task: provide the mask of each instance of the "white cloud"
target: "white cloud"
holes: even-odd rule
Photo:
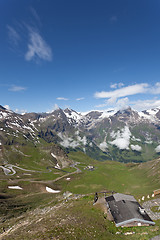
[[[112,85],[111,83],[110,88],[116,89],[117,87],[117,83],[113,84]]]
[[[116,88],[120,87],[119,89],[114,89],[116,90],[105,92],[107,91],[96,92],[94,95],[94,97],[99,99],[102,98],[106,99],[104,103],[100,104],[97,106],[95,107],[103,107],[110,106],[118,108],[121,108],[121,105],[125,107],[125,106],[129,105],[133,107],[136,110],[140,111],[145,109],[149,109],[153,108],[158,107],[160,106],[160,100],[159,100],[156,98],[148,100],[145,100],[129,101],[130,100],[126,97],[138,94],[145,94],[156,95],[160,94],[160,82],[158,82],[153,86],[152,86],[146,83],[144,83],[132,85],[125,87],[121,87],[122,85],[124,83],[116,83],[109,86],[112,88]]]
[[[149,92],[149,93],[154,94],[160,94],[160,82],[158,82],[154,85],[156,86],[150,87]]]
[[[116,104],[118,108],[118,109],[123,110],[127,109],[128,107],[129,100],[126,96],[125,98],[122,98],[117,101]]]
[[[106,150],[108,147],[107,143],[105,141],[101,143],[100,143],[99,147],[102,151],[106,151]]]
[[[80,145],[78,141],[76,141],[71,138],[66,136],[61,133],[58,133],[58,136],[63,140],[60,142],[60,146],[61,145],[67,148],[68,147],[76,148],[77,147]]]
[[[83,144],[84,146],[87,145],[87,139],[85,135],[82,139],[81,137],[77,135],[78,133],[79,132],[75,132],[76,136],[77,136],[77,140],[72,139],[71,137],[67,137],[67,136],[61,133],[58,133],[58,136],[63,140],[59,143],[63,146],[66,147],[70,147],[75,148]]]
[[[116,104],[117,98],[115,97],[111,97],[113,98],[109,98],[109,99],[105,101],[107,105],[112,105]]]
[[[63,100],[66,101],[70,99],[62,97],[58,97],[55,99],[59,100]]]
[[[160,145],[158,145],[155,149],[155,150],[158,154],[160,151]]]
[[[118,148],[124,150],[122,149],[126,149],[128,150],[129,148],[131,133],[128,127],[129,126],[125,126],[123,130],[122,128],[121,131],[119,130],[116,132],[112,132],[111,135],[114,139],[115,136],[117,138],[109,143],[118,147]]]
[[[25,90],[26,90],[26,87],[18,86],[14,86],[16,85],[12,86],[8,89],[9,91],[18,92]]]
[[[11,43],[15,44],[13,45],[18,45],[18,43],[20,40],[21,39],[20,36],[14,28],[8,25],[7,26],[8,32],[8,36]]]
[[[55,110],[59,109],[59,106],[56,104],[54,104],[54,106],[53,110]]]
[[[131,149],[135,151],[141,151],[142,150],[141,146],[137,145],[130,145]]]
[[[69,139],[65,138],[67,139],[63,139],[63,141],[59,143],[62,145],[62,146],[68,148],[66,147],[70,147],[75,148],[79,146],[79,143],[76,141]]]
[[[29,37],[28,50],[26,54],[25,53],[25,58],[28,62],[29,61],[33,59],[40,59],[48,61],[51,61],[52,59],[52,51],[50,47],[49,46],[38,32],[29,27],[28,29],[29,31]]]
[[[15,112],[23,115],[24,114],[28,111],[27,110],[21,109],[16,109]]]
[[[160,106],[160,100],[156,98],[147,100],[143,100],[131,101],[127,98],[128,95],[128,97],[132,95],[141,94],[156,95],[160,94],[160,82],[158,82],[153,86],[152,86],[146,83],[132,85],[125,87],[106,92],[104,91],[100,92],[96,92],[94,95],[95,98],[103,98],[105,99],[104,103],[100,104],[96,107],[100,108],[110,106],[120,109],[125,108],[130,105],[133,108],[138,111],[140,111],[158,107]],[[110,86],[114,88],[118,87],[117,83]]]
[[[123,87],[125,85],[122,83],[114,83],[116,84],[112,84],[111,83],[110,88],[114,88],[114,89]]]
[[[131,106],[134,110],[139,111],[147,110],[156,108],[158,107],[159,109],[160,105],[160,100],[155,98],[153,99],[145,100],[129,101],[130,100],[126,97],[127,98],[121,98],[116,101],[116,100],[112,98],[112,99],[105,100],[105,102],[101,104],[95,106],[96,108],[100,108],[107,107],[111,106],[117,110],[123,110],[127,108],[129,107],[127,106]]]
[[[45,113],[51,113],[56,110],[59,109],[59,106],[56,104],[55,103],[51,110],[49,110]]]
[[[79,98],[77,98],[76,101],[80,101],[86,99],[83,97]]]
[[[102,108],[108,106],[108,103],[105,102],[105,103],[97,105],[95,105],[95,108]]]
[[[160,107],[160,100],[156,99],[152,99],[150,100],[141,100],[130,102],[130,103],[134,109],[136,109],[138,111],[146,110],[151,109],[158,107]]]
[[[143,93],[147,92],[148,88],[149,85],[146,83],[141,83],[143,84],[138,84],[132,85],[118,89],[117,89],[113,91],[105,92],[106,91],[96,92],[94,96],[97,98],[103,98],[116,99],[120,97],[126,97],[124,96],[134,95],[139,93]]]
[[[111,98],[107,100],[105,100],[105,103],[94,106],[97,108],[102,108],[107,106],[111,106],[116,108],[118,110],[126,110],[124,109],[128,108],[129,104],[129,100],[127,97],[119,99],[118,100],[115,98]]]

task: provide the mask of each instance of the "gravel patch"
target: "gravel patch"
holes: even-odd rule
[[[160,240],[160,235],[156,236],[150,239],[151,240]]]
[[[160,219],[160,212],[154,212],[150,209],[154,206],[159,206],[160,208],[160,198],[156,199],[155,199],[148,201],[144,202],[142,205],[142,206],[146,211],[152,220],[156,220]],[[158,239],[160,240],[160,236]]]

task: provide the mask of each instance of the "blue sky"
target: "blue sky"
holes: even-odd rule
[[[138,110],[147,109],[160,106],[160,1],[158,0],[85,0],[78,1],[72,0],[0,0],[0,34],[1,38],[0,51],[0,104],[4,106],[7,105],[13,110],[18,112],[29,111],[42,112],[54,110],[57,106],[63,108],[69,107],[77,111],[87,111],[95,109],[123,108],[129,105]]]

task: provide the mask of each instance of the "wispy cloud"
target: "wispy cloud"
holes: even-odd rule
[[[56,110],[60,108],[59,107],[57,104],[54,104],[54,105],[51,109],[46,112],[47,113],[51,113]]]
[[[27,111],[28,110],[20,109],[15,109],[15,112],[21,114],[22,115],[26,113]]]
[[[157,82],[156,84],[152,86],[147,83],[144,83],[132,85],[126,87],[120,87],[124,85],[120,83],[121,84],[116,83],[110,85],[111,88],[115,88],[119,87],[121,88],[116,89],[112,91],[104,92],[106,91],[96,92],[94,95],[95,98],[100,99],[105,99],[103,103],[96,106],[96,107],[101,108],[109,106],[115,107],[119,109],[124,109],[130,105],[131,106],[136,110],[141,111],[141,110],[155,108],[160,106],[160,100],[156,98],[151,99],[151,96],[156,95],[158,96],[160,93],[160,82]],[[129,96],[132,96],[137,94],[141,94],[143,96],[147,94],[150,96],[150,100],[144,100],[138,99],[135,101],[130,101]]]
[[[70,100],[68,98],[60,97],[55,98],[58,100],[62,100],[65,101]]]
[[[76,101],[80,101],[86,99],[83,97],[79,98],[77,98]]]
[[[14,28],[8,25],[7,24],[8,36],[11,43],[17,46],[21,38],[20,36]]]
[[[18,86],[12,85],[14,86],[12,86],[7,90],[14,92],[18,92],[23,91],[27,89],[26,87]]]
[[[12,44],[13,46],[17,46],[18,48],[17,50],[21,52],[25,59],[25,60],[30,61],[34,60],[38,64],[40,60],[51,61],[52,59],[52,50],[51,48],[42,35],[39,28],[40,27],[42,26],[39,16],[34,8],[30,7],[30,15],[31,19],[30,24],[29,24],[24,21],[22,22],[24,23],[19,23],[17,19],[17,23],[15,27],[9,25],[5,26],[7,27],[7,32],[9,40]],[[21,45],[20,47],[19,43],[21,39]],[[25,46],[25,51],[24,49]]]
[[[39,16],[36,10],[32,7],[30,7],[30,10],[32,15],[38,24],[41,25],[41,21]]]
[[[29,27],[28,29],[29,31],[29,37],[28,50],[26,54],[25,55],[25,59],[28,61],[39,59],[45,60],[47,61],[51,61],[52,59],[52,51],[49,45],[47,44],[38,31],[34,30],[33,29]]]
[[[160,82],[158,82],[155,84],[156,85],[151,87],[150,85],[149,92],[149,93],[153,94],[157,95],[155,94],[160,94]]]
[[[160,107],[160,100],[158,99],[150,99],[148,100],[142,100],[132,101],[131,100],[130,105],[132,105],[133,108],[139,111],[151,109],[155,108]]]
[[[123,110],[127,108],[128,108],[129,104],[129,100],[126,96],[125,98],[118,99],[118,102],[117,100],[116,104],[118,108],[119,109]]]
[[[149,85],[147,83],[143,83],[141,84],[137,84],[125,87],[112,91],[107,92],[103,91],[99,92],[96,92],[94,96],[96,97],[94,98],[105,98],[116,99],[120,97],[123,97],[137,94],[142,93],[144,93],[148,91],[148,89]]]

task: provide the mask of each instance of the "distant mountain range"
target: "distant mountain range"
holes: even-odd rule
[[[3,147],[10,145],[24,145],[39,146],[52,143],[60,149],[67,153],[71,151],[82,151],[93,158],[101,161],[104,160],[112,160],[124,162],[138,162],[147,161],[159,157],[160,151],[160,108],[138,112],[130,108],[119,111],[112,110],[96,111],[91,111],[85,114],[79,113],[68,108],[64,110],[58,109],[50,113],[28,113],[21,115],[0,106],[0,146],[1,150],[0,154],[3,155]]]

